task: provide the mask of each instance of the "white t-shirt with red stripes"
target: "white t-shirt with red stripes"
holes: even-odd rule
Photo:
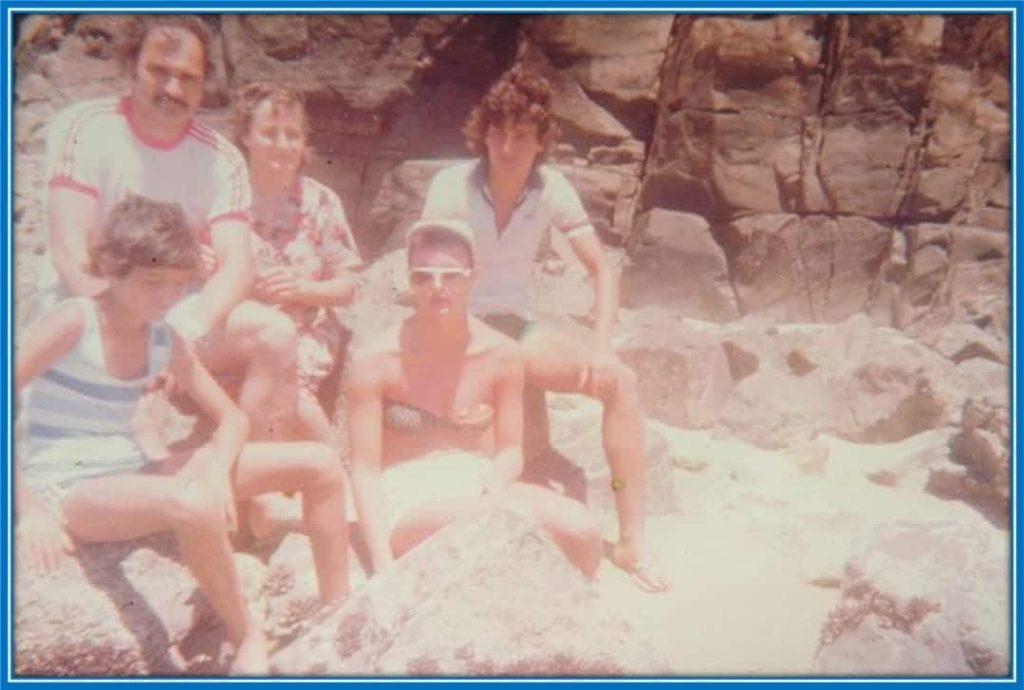
[[[99,201],[100,219],[129,193],[159,201],[179,203],[203,241],[208,241],[210,227],[225,220],[248,221],[251,195],[248,173],[244,158],[233,144],[210,127],[192,119],[178,141],[166,144],[151,140],[134,124],[130,97],[84,101],[67,107],[53,119],[48,137],[45,178],[48,189],[63,187],[91,195]]]

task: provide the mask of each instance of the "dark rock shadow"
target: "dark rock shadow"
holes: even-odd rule
[[[550,425],[545,391],[531,386],[526,386],[524,393],[524,469],[521,477],[522,481],[545,487],[567,496],[586,505],[587,501],[587,482],[584,470],[553,447],[550,440]]]
[[[122,624],[138,641],[144,663],[152,674],[178,674],[180,670],[170,654],[171,642],[162,620],[126,576],[122,567],[123,561],[137,548],[151,548],[159,554],[180,561],[176,547],[167,539],[149,538],[126,544],[109,544],[79,545],[79,562],[86,577],[95,588],[105,593],[115,605]]]

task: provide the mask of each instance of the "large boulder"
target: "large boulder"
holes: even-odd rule
[[[856,313],[871,310],[876,298],[876,286],[892,250],[892,231],[866,218],[768,214],[746,216],[729,223],[725,229],[723,242],[729,259],[730,272],[742,312],[764,314],[780,321],[840,321]]]
[[[1009,330],[1008,294],[1009,290],[1009,237],[1004,232],[978,227],[947,224],[921,223],[906,227],[908,272],[901,289],[901,317],[899,325],[927,342],[935,342],[938,332],[951,323],[972,323],[999,341],[1005,341]]]
[[[640,197],[640,208],[663,207],[719,218],[737,211],[773,213],[797,210],[805,205],[799,189],[802,117],[816,114],[822,79],[816,68],[821,58],[820,18],[809,15],[798,17],[775,17],[769,20],[679,16],[664,66],[658,118]]]
[[[844,569],[841,600],[822,627],[820,646],[815,657],[814,672],[829,675],[1005,675],[1009,672],[1010,644],[1008,547],[1007,534],[950,522],[911,523],[899,522],[877,527],[861,541]]]
[[[737,381],[745,375],[740,364],[733,365],[731,358],[743,358],[731,350],[731,341],[723,338],[723,330],[715,324],[684,318],[670,309],[648,306],[629,314],[617,332],[614,345],[618,353],[637,375],[641,405],[646,415],[661,422],[683,428],[707,428],[716,422]]]
[[[333,125],[355,133],[380,134],[381,123],[373,113],[409,95],[409,89],[426,64],[427,46],[459,28],[457,17],[450,15],[428,15],[416,17],[410,26],[398,26],[403,18],[380,14],[363,15],[345,14],[268,14],[222,16],[226,58],[234,68],[234,81],[239,84],[257,80],[281,81],[314,99],[333,101],[350,109],[349,118],[338,118]]]
[[[960,426],[949,439],[946,462],[932,468],[927,486],[928,491],[943,498],[962,500],[976,508],[993,523],[1004,528],[1008,527],[1010,518],[1010,486],[1009,397],[1005,394],[1002,399],[991,400],[981,396],[969,398],[964,404]],[[992,387],[999,390],[997,381]],[[1005,368],[999,367],[1005,377]]]
[[[737,317],[739,313],[730,279],[725,253],[715,240],[706,221],[698,216],[659,209],[655,209],[637,218],[633,233],[636,240],[631,263],[622,271],[621,302],[626,308],[637,308],[649,303],[672,309],[686,317],[711,321],[727,321]]]
[[[283,675],[339,675],[360,674],[421,675],[608,675],[664,673],[668,665],[625,622],[606,608],[586,580],[569,564],[547,533],[533,521],[513,512],[493,511],[474,520],[446,528],[404,556],[393,570],[377,575],[343,604],[309,621],[295,640],[272,656],[272,670]]]
[[[850,318],[839,327],[793,325],[769,328],[760,335],[754,332],[741,341],[760,363],[756,372],[739,382],[720,414],[719,425],[740,437],[765,448],[776,448],[804,441],[823,431],[859,443],[879,443],[899,441],[926,430],[957,424],[965,397],[963,381],[955,364],[890,328],[873,328],[865,315]]]

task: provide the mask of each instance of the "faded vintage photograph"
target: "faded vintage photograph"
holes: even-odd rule
[[[14,676],[1007,676],[1010,672],[1010,316],[1011,14],[818,14],[13,14],[14,378],[13,666]]]

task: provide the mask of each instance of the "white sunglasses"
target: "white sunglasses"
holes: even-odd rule
[[[444,286],[452,284],[459,278],[464,278],[469,276],[471,272],[470,268],[450,267],[422,267],[409,269],[409,282],[412,287],[423,287],[429,284]]]

